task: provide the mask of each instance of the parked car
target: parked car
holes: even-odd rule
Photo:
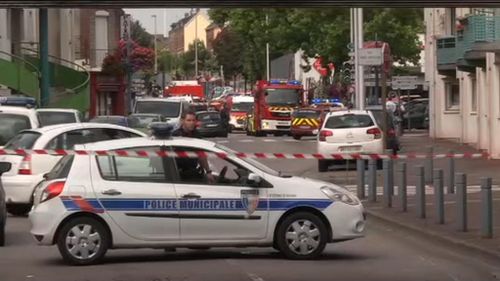
[[[108,124],[90,123],[74,123],[70,124],[63,124],[22,131],[7,143],[5,149],[73,149],[76,144],[95,142],[105,140],[135,137],[143,137],[147,135],[131,128]],[[34,155],[4,155],[0,156],[0,162],[8,162],[12,164],[12,168],[1,177],[6,194],[7,206],[8,212],[14,215],[25,215],[31,208],[34,188],[43,179],[43,175],[52,169],[55,164],[61,157],[60,156],[32,154]]]
[[[153,124],[160,123],[164,123],[164,117],[158,114],[145,114],[135,113],[130,115],[129,114],[128,121],[129,127],[138,130],[147,134],[148,134],[150,130],[150,126]]]
[[[0,106],[0,147],[4,146],[9,140],[18,134],[21,130],[36,128],[40,127],[39,117],[34,109],[29,109],[21,107],[9,106]]]
[[[358,198],[346,189],[331,183],[300,177],[285,175],[251,159],[237,158],[232,150],[210,141],[191,138],[174,137],[169,139],[153,139],[143,138],[109,141],[77,146],[79,150],[133,150],[137,149],[156,150],[166,147],[176,151],[198,151],[229,154],[227,158],[209,158],[211,170],[203,172],[212,174],[214,181],[186,176],[185,168],[196,168],[198,161],[194,159],[147,157],[97,156],[83,155],[65,156],[65,165],[59,165],[61,176],[36,194],[34,209],[30,213],[31,233],[39,245],[52,245],[56,244],[63,259],[70,264],[83,265],[99,263],[109,249],[142,247],[146,248],[221,247],[275,247],[288,259],[314,259],[321,255],[327,243],[334,243],[363,237],[365,232],[365,216],[363,206]]]
[[[7,162],[0,162],[0,247],[5,245],[5,227],[7,218],[6,197],[5,192],[3,188],[1,179],[1,175],[11,169],[11,164]]]
[[[387,114],[387,125],[388,123],[387,138],[385,144],[387,149],[391,149],[395,155],[401,148],[400,141],[397,132],[397,127],[401,125],[397,120],[392,112],[388,111]],[[384,129],[383,114],[383,110],[382,106],[377,105],[375,106],[368,106],[364,109],[371,111],[374,117],[377,124],[382,130]]]
[[[69,109],[47,108],[36,109],[41,125],[42,126],[47,126],[60,124],[73,123],[80,123],[84,121],[84,117],[80,111],[73,109]]]
[[[428,99],[417,99],[410,102],[405,105],[405,111],[406,111],[403,115],[403,128],[408,130],[410,124],[410,129],[428,129],[429,103]]]
[[[102,116],[97,116],[89,120],[89,122],[94,123],[99,123],[112,124],[127,127],[129,127],[129,118],[124,116],[118,115],[100,115]]]
[[[317,153],[322,154],[348,153],[371,154],[384,154],[383,133],[381,128],[378,124],[374,115],[371,111],[363,110],[350,110],[348,111],[336,111],[328,113],[317,137]],[[318,161],[318,168],[319,172],[324,172],[328,170],[330,163],[338,160],[322,159]]]
[[[196,125],[197,129],[201,136],[206,137],[227,137],[229,132],[228,124],[221,118],[221,114],[216,111],[203,111],[196,114],[197,123]]]

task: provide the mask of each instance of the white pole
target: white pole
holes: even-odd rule
[[[267,41],[266,46],[266,65],[267,81],[271,80],[270,79],[270,63],[269,48],[269,44]],[[267,31],[268,21],[268,15],[266,12],[266,29]]]
[[[360,65],[359,68],[359,106],[360,110],[365,108],[365,97],[364,76],[364,67]],[[358,33],[359,39],[358,37],[360,49],[361,48],[363,48],[364,39],[363,24],[364,20],[363,19],[363,8],[358,8]]]
[[[358,32],[358,17],[357,8],[353,8],[353,38],[355,57],[354,65],[355,71],[355,108],[360,108],[359,100],[360,100],[359,69],[359,51],[360,45],[359,47]]]
[[[156,22],[157,17],[156,15],[152,15],[152,17],[154,20],[154,71],[155,75],[158,71],[158,67],[157,62],[158,61],[157,54],[157,40],[156,36],[157,32],[157,20]]]
[[[163,34],[165,38],[168,36],[167,27],[167,9],[164,9],[163,18]]]

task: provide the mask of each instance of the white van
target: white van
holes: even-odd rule
[[[189,110],[189,103],[181,100],[171,100],[163,98],[144,98],[140,99],[137,99],[134,108],[134,113],[139,113],[160,114],[165,118],[165,122],[172,124],[176,128],[179,126],[181,117],[184,112]]]

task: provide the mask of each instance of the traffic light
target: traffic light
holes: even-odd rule
[[[352,61],[345,61],[342,66],[342,79],[345,84],[353,84],[355,80],[355,69],[353,64]]]

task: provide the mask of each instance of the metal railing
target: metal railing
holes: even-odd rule
[[[39,84],[40,72],[36,66],[24,58],[4,51],[0,51],[0,63],[4,74],[0,76],[0,83],[22,93],[29,95],[37,99],[38,104],[40,104],[39,97]]]

